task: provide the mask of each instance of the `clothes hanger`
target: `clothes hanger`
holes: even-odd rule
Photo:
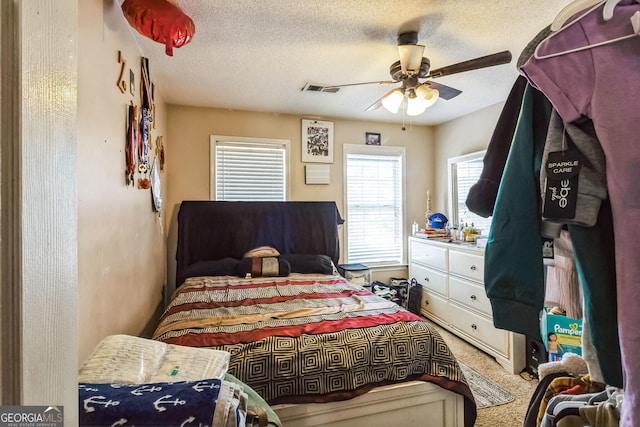
[[[552,23],[550,27],[551,31],[558,31],[571,17],[575,15],[579,12],[592,7],[598,4],[605,3],[606,0],[577,0],[572,2],[563,8],[558,14]]]
[[[599,7],[606,2],[599,2],[598,4],[589,9],[566,25],[562,29],[552,33],[543,40],[537,45],[533,55],[537,59],[545,59],[563,55],[588,49],[613,43],[627,39],[640,36],[640,11],[636,11],[630,18],[631,23],[634,31],[630,34],[612,39],[559,52],[556,52],[544,55],[540,55],[538,52],[543,43],[560,33],[565,29],[576,23],[585,16]]]
[[[564,7],[558,14],[550,26],[551,31],[558,31],[564,24],[567,20],[579,12],[596,5],[597,4],[604,4],[603,11],[603,18],[606,22],[611,19],[613,15],[614,9],[621,0],[576,0]]]
[[[614,9],[616,5],[621,1],[619,0],[606,0],[603,9],[603,18],[606,22],[612,18]]]

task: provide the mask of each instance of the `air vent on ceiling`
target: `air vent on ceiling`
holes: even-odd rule
[[[317,92],[336,93],[338,92],[340,88],[327,86],[323,85],[310,83],[306,83],[302,90],[303,91]]]

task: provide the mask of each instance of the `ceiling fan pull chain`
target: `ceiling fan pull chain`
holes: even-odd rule
[[[406,130],[405,123],[405,108],[402,108],[402,125],[401,130],[404,131]]]

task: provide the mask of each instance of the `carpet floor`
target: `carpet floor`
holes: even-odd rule
[[[459,361],[473,369],[506,390],[513,396],[513,400],[508,403],[478,409],[475,427],[522,427],[529,402],[538,383],[536,379],[527,381],[519,375],[509,373],[489,355],[469,344],[437,325],[433,324],[450,347],[453,353]]]

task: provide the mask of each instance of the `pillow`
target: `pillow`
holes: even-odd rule
[[[243,258],[264,257],[276,257],[280,255],[279,251],[273,247],[267,246],[262,246],[250,250],[243,255]]]
[[[291,268],[291,272],[307,274],[314,274],[314,273],[331,275],[334,271],[332,261],[330,257],[325,255],[301,254],[282,254],[279,258],[288,261]]]
[[[199,261],[190,265],[183,270],[178,278],[177,283],[183,283],[188,277],[211,276],[221,276],[230,275],[235,276],[237,266],[240,260],[233,258],[222,258],[224,259],[215,260]]]
[[[284,277],[289,275],[291,270],[290,264],[285,260],[274,257],[256,257],[252,258],[243,258],[238,264],[236,272],[237,276],[244,277]]]

